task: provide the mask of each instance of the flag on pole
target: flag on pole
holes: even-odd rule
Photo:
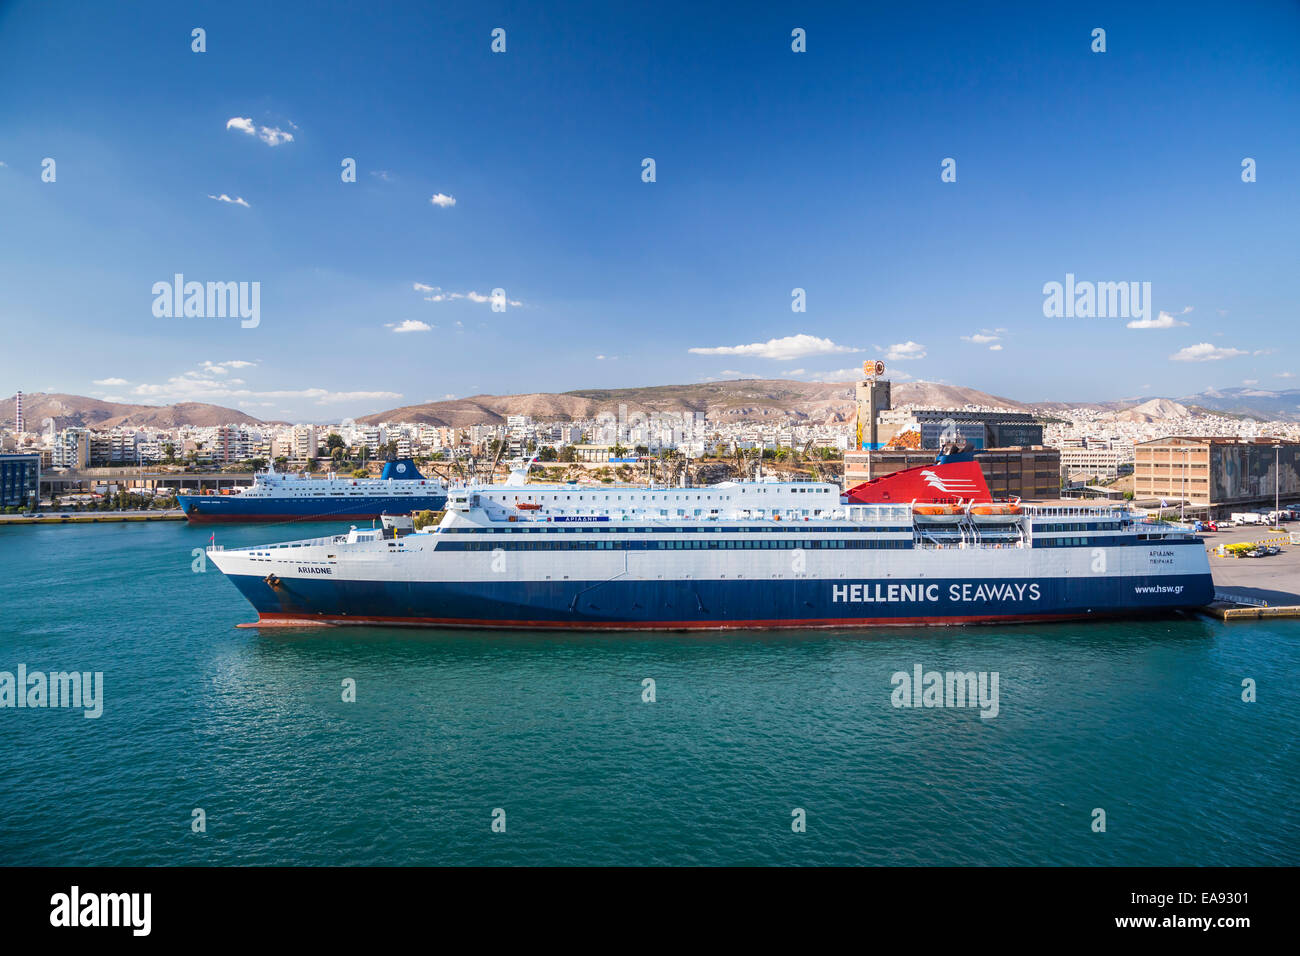
[[[1168,506],[1168,503],[1163,497],[1160,501],[1160,506],[1163,508]]]

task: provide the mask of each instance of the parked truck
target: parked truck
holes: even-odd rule
[[[1231,520],[1234,525],[1264,525],[1267,521],[1267,516],[1254,512],[1239,512],[1230,514]]]

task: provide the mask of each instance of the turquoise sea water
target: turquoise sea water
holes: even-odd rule
[[[219,572],[193,573],[191,549],[205,544],[211,529],[156,524],[0,528],[0,671],[102,670],[106,704],[99,720],[66,709],[0,709],[0,862],[11,864],[890,864],[1252,865],[1300,863],[1300,752],[1296,749],[1300,620],[1228,625],[1198,618],[980,628],[668,635],[549,634],[372,629],[236,630],[255,614]],[[987,721],[974,709],[904,709],[891,706],[891,675],[920,663],[927,670],[997,671],[1000,713]],[[218,528],[216,540],[229,546],[312,536],[341,526]],[[1242,678],[1258,682],[1258,703],[1241,702]],[[792,809],[806,810],[807,833],[791,832]],[[191,811],[205,809],[207,833],[191,832]],[[1093,808],[1106,810],[1106,833],[1091,832]],[[506,810],[506,833],[491,832],[493,809]],[[642,702],[642,679],[656,681],[657,702]],[[357,702],[340,699],[345,678],[356,680]]]

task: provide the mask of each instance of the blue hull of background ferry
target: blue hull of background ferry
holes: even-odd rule
[[[191,522],[251,523],[310,519],[329,520],[370,520],[381,515],[403,515],[422,510],[440,511],[446,506],[446,495],[410,496],[324,497],[246,498],[241,494],[229,495],[178,495],[179,504]]]

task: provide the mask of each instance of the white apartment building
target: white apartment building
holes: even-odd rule
[[[59,432],[55,439],[52,457],[53,468],[83,469],[88,466],[91,448],[91,430],[81,427],[68,427]]]
[[[287,457],[298,460],[304,460],[316,457],[320,443],[316,427],[312,425],[297,425],[292,428],[289,445],[290,451]]]
[[[1087,448],[1067,447],[1060,449],[1060,468],[1062,473],[1067,475],[1082,474],[1094,475],[1105,480],[1119,477],[1119,466],[1121,462],[1121,453],[1117,450],[1102,448]]]

